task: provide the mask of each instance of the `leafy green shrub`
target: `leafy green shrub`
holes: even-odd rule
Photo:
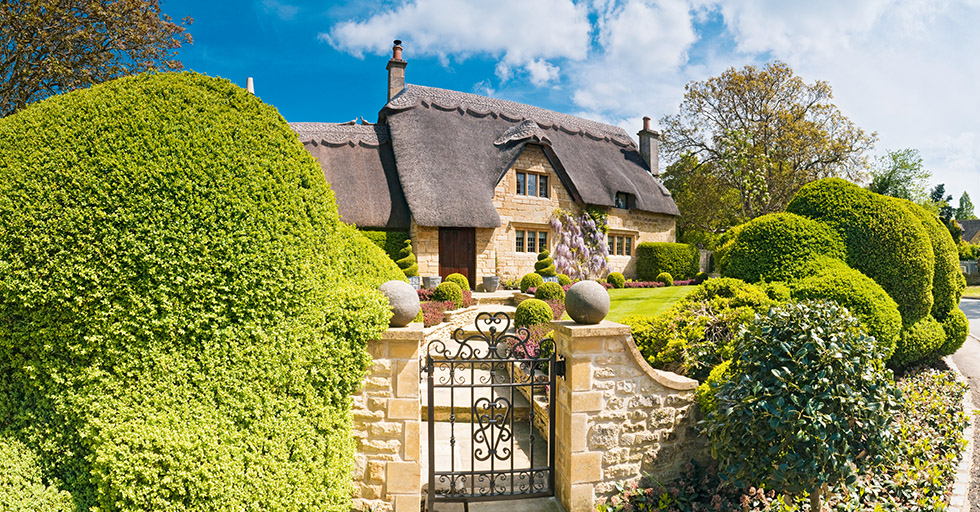
[[[661,283],[662,283],[666,286],[673,286],[673,278],[671,274],[666,272],[662,272],[656,276],[655,281]]]
[[[941,322],[945,335],[945,340],[938,350],[936,356],[941,357],[952,354],[959,350],[962,346],[969,333],[969,322],[964,312],[957,308],[947,314],[946,318]]]
[[[764,483],[769,487],[793,494],[811,493],[812,510],[818,510],[823,485],[856,480],[855,471],[881,462],[892,446],[891,418],[900,404],[901,394],[892,382],[892,376],[881,361],[882,354],[875,342],[860,331],[857,321],[843,308],[831,302],[807,302],[778,306],[759,318],[737,339],[731,369],[733,377],[722,384],[715,395],[717,405],[707,416],[703,426],[723,473],[741,485]]]
[[[970,243],[964,240],[960,240],[957,244],[958,256],[959,260],[978,260],[978,252],[980,252],[980,246],[970,244]]]
[[[559,284],[564,287],[564,286],[568,286],[572,284],[571,279],[570,277],[565,274],[558,274],[557,276],[559,279]]]
[[[537,261],[534,266],[536,273],[543,277],[552,277],[556,276],[556,268],[552,258],[550,256],[550,252],[543,248],[537,256]]]
[[[701,410],[702,415],[704,416],[710,413],[715,409],[716,403],[715,394],[722,384],[731,379],[732,375],[730,370],[731,360],[726,360],[715,366],[708,375],[708,377],[695,389],[695,398]]]
[[[695,281],[697,284],[701,284],[709,278],[708,274],[704,272],[699,272],[699,273],[695,275]]]
[[[848,265],[860,271],[877,282],[898,305],[905,327],[912,325],[930,313],[933,305],[932,288],[935,259],[929,236],[916,216],[892,198],[873,193],[843,179],[828,178],[809,183],[799,190],[787,207],[787,211],[825,223],[840,235],[846,248]]]
[[[384,251],[393,260],[397,262],[398,259],[403,257],[402,252],[406,244],[410,242],[409,232],[400,231],[391,231],[369,230],[359,229],[359,232]]]
[[[920,206],[905,200],[894,199],[894,201],[904,206],[919,219],[928,235],[932,246],[935,262],[932,277],[932,287],[933,303],[931,314],[938,320],[942,322],[950,312],[958,308],[958,304],[966,285],[964,277],[959,268],[959,254],[956,246],[949,232],[936,216],[930,213]],[[957,340],[950,340],[951,344],[955,344]],[[962,339],[957,342],[962,343]]]
[[[467,278],[463,275],[459,273],[452,273],[445,278],[444,282],[451,282],[457,284],[461,290],[470,290],[469,282]]]
[[[320,167],[275,109],[228,81],[189,73],[157,73],[128,77],[44,100],[0,121],[0,319],[0,439],[19,439],[33,454],[46,484],[71,494],[72,510],[349,510],[354,448],[350,419],[351,395],[359,386],[370,358],[364,347],[386,329],[391,309],[376,286],[404,276],[387,255],[350,226],[340,222],[333,196]]]
[[[534,297],[543,301],[558,300],[563,302],[565,298],[565,291],[558,283],[552,282],[546,282],[537,287],[534,294]]]
[[[442,302],[452,302],[457,308],[461,306],[463,297],[462,289],[460,287],[456,282],[449,281],[438,284],[433,291],[432,297],[433,301]]]
[[[831,300],[844,307],[858,319],[869,335],[876,339],[886,362],[894,352],[902,326],[901,318],[896,304],[880,286],[871,279],[858,271],[849,267],[843,261],[822,257],[821,271],[793,285],[792,297],[799,300]]]
[[[946,333],[942,325],[930,315],[923,318],[911,326],[902,328],[895,352],[888,363],[895,367],[905,367],[939,357],[939,351],[946,341]]]
[[[418,277],[418,267],[416,257],[413,252],[413,248],[410,239],[406,239],[403,243],[403,246],[400,251],[396,263],[403,272],[406,277]]]
[[[544,281],[542,276],[536,273],[530,273],[523,276],[520,283],[520,289],[522,293],[527,293],[528,288],[535,288],[541,285]]]
[[[766,294],[766,296],[776,302],[788,302],[791,298],[791,288],[784,282],[775,281],[773,282],[765,282],[757,283],[758,288]]]
[[[734,336],[742,327],[749,324],[757,313],[763,313],[776,303],[755,285],[731,278],[711,279],[697,288],[689,295],[661,314],[655,317],[634,316],[624,319],[623,323],[630,326],[633,339],[642,355],[654,367],[703,381],[717,364],[732,357],[731,353]]]
[[[523,301],[517,306],[514,319],[516,327],[526,327],[546,322],[552,321],[554,313],[549,305],[542,300],[536,299],[528,299]]]
[[[12,438],[0,438],[0,503],[5,511],[14,512],[71,512],[75,510],[69,493],[63,490],[59,490],[57,486],[45,483],[44,473],[34,453],[22,443]]]
[[[825,224],[790,213],[777,213],[762,216],[745,223],[732,239],[725,254],[723,275],[744,280],[748,282],[793,280],[806,277],[812,261],[820,255],[843,260],[846,256],[844,246],[839,235]]]
[[[639,280],[652,281],[660,273],[667,272],[679,279],[685,280],[690,279],[699,271],[700,257],[697,248],[692,245],[678,243],[660,242],[644,242],[637,245],[636,249],[637,257],[637,263],[636,268]]]
[[[607,282],[612,285],[616,289],[620,289],[624,287],[626,281],[624,276],[618,272],[611,272],[607,277]]]

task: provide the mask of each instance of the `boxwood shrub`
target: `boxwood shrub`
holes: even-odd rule
[[[0,381],[0,444],[16,439],[23,445],[15,448],[27,491],[61,504],[62,493],[70,494],[71,510],[350,510],[354,444],[351,432],[350,394],[358,388],[370,358],[363,347],[386,329],[391,310],[376,286],[405,276],[383,251],[339,219],[334,198],[320,168],[276,110],[228,81],[190,73],[158,73],[128,77],[44,100],[0,121]],[[20,492],[7,479],[0,494]]]
[[[538,299],[528,299],[523,301],[517,306],[514,319],[516,327],[526,327],[538,324],[552,321],[554,313],[550,306],[545,301]]]
[[[918,217],[891,198],[873,193],[843,179],[829,178],[809,183],[799,190],[787,207],[786,211],[825,223],[840,235],[846,248],[848,264],[875,280],[897,302],[905,327],[910,326],[931,313],[933,304],[932,287],[935,259],[930,238]]]
[[[943,321],[949,313],[958,308],[959,301],[966,286],[965,279],[959,268],[959,252],[948,230],[935,215],[930,213],[920,206],[905,200],[893,199],[904,206],[920,220],[928,235],[932,246],[935,262],[932,278],[932,284],[933,306],[931,312],[938,321]]]
[[[522,293],[527,293],[529,288],[536,288],[541,285],[544,281],[542,276],[536,273],[528,273],[523,276],[520,282],[520,289]]]
[[[565,292],[561,285],[555,282],[546,282],[537,287],[534,293],[534,298],[546,301],[556,300],[564,303],[566,293]]]
[[[810,270],[810,264],[817,257],[824,256],[844,260],[846,256],[844,245],[839,235],[825,224],[790,213],[776,213],[762,216],[745,223],[732,238],[725,252],[723,266],[725,276],[744,280],[748,282],[793,280],[805,277]]]
[[[822,262],[818,273],[793,284],[792,297],[799,300],[815,300],[820,299],[831,300],[844,307],[861,323],[867,333],[876,339],[883,357],[887,361],[894,352],[902,326],[901,317],[896,304],[886,292],[873,280],[839,260],[824,257],[818,260]]]
[[[946,333],[941,324],[931,315],[926,316],[911,326],[903,327],[895,351],[889,363],[896,367],[904,367],[935,358],[941,355],[940,350],[946,343]]]
[[[607,282],[612,285],[614,289],[619,289],[624,287],[626,282],[625,278],[622,273],[616,272],[611,272],[607,277]]]
[[[360,229],[360,233],[384,251],[391,259],[396,261],[402,257],[401,251],[410,240],[410,236],[408,232],[400,231],[390,231],[368,230]]]
[[[672,286],[674,282],[673,276],[667,272],[661,272],[656,276],[655,281],[659,283],[663,283],[666,286]]]
[[[637,259],[636,269],[639,279],[643,281],[650,281],[655,280],[656,276],[663,272],[669,273],[677,279],[686,280],[694,278],[699,270],[700,258],[697,248],[692,245],[687,244],[663,242],[644,242],[637,245],[636,249]]]
[[[463,297],[462,288],[454,281],[446,281],[437,285],[432,294],[432,300],[439,302],[452,302],[457,308],[461,306]]]
[[[457,273],[452,273],[446,277],[444,282],[451,282],[455,283],[459,286],[461,290],[470,290],[469,282],[467,278],[463,274]]]

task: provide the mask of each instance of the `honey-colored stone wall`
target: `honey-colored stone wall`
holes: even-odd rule
[[[373,363],[362,387],[353,397],[353,434],[357,442],[354,479],[354,509],[359,511],[386,512],[418,512],[420,508],[421,482],[421,462],[420,445],[422,432],[419,378],[419,355],[424,333],[422,323],[414,323],[402,328],[391,328],[378,340],[369,342],[367,348],[373,359]]]
[[[556,494],[567,512],[585,512],[594,510],[597,501],[615,495],[617,485],[635,482],[648,473],[661,481],[668,481],[679,474],[681,466],[693,458],[702,459],[707,455],[704,446],[695,429],[697,413],[694,397],[697,381],[651,368],[637,350],[627,326],[606,321],[596,325],[580,325],[567,321],[554,323],[557,354],[565,357],[566,376],[558,379],[556,390],[557,405],[556,416]]]

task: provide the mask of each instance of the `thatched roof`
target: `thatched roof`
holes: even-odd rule
[[[963,230],[961,237],[964,240],[971,243],[975,243],[974,239],[980,231],[980,220],[957,220]]]
[[[409,85],[382,109],[381,120],[389,125],[400,180],[414,219],[421,226],[496,227],[501,223],[492,201],[493,189],[527,143],[542,145],[574,198],[590,205],[613,206],[617,191],[633,194],[637,210],[675,215],[679,213],[667,190],[652,176],[629,135],[621,128],[519,103],[442,89]]]
[[[326,178],[335,194],[341,219],[360,227],[408,230],[410,225],[409,210],[397,175],[388,127],[384,125],[367,125],[323,123],[290,123],[291,128],[296,132],[306,148],[319,162]]]

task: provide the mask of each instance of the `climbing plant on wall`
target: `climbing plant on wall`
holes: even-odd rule
[[[551,221],[551,226],[555,234],[555,244],[552,256],[559,273],[565,274],[574,279],[591,279],[604,276],[608,271],[608,248],[605,242],[606,220],[604,216],[594,216],[587,213],[576,215],[560,209],[555,209]]]

